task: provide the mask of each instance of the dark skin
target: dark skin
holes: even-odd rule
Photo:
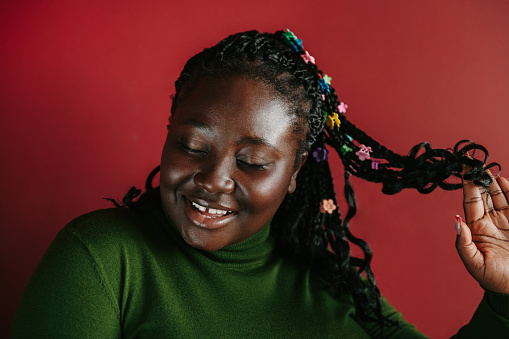
[[[292,128],[295,118],[288,103],[269,85],[256,80],[234,77],[234,78],[200,79],[178,104],[170,124],[161,162],[161,191],[163,206],[186,242],[195,248],[212,251],[241,242],[261,230],[272,218],[285,196],[295,190],[297,173],[307,154],[299,155],[296,163],[298,144],[305,135],[295,135]]]
[[[470,181],[463,180],[465,222],[460,224],[460,233],[457,237],[456,246],[459,254],[468,271],[481,286],[494,292],[509,294],[509,181],[501,176],[493,180],[488,192],[480,188]],[[464,173],[470,169],[465,168]]]

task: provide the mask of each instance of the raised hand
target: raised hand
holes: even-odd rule
[[[457,222],[457,228],[458,234],[456,242],[456,247],[463,262],[468,271],[479,283],[482,287],[493,292],[509,294],[509,181],[499,176],[490,186],[488,192],[467,180],[463,180],[463,188],[464,198],[463,203],[466,222]]]

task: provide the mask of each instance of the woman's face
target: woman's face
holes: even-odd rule
[[[188,244],[196,248],[212,251],[243,241],[257,232],[270,221],[286,194],[295,191],[295,179],[303,159],[296,168],[294,165],[299,138],[293,133],[294,118],[287,103],[275,94],[271,86],[255,80],[233,77],[234,78],[202,80],[179,102],[171,122],[162,155],[160,185],[163,205],[169,216]]]

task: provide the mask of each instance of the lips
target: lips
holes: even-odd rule
[[[185,204],[185,212],[188,218],[194,225],[208,229],[216,229],[224,226],[236,216],[237,212],[232,210],[226,209],[222,205],[220,209],[216,204],[213,209],[206,201],[200,200],[192,201],[184,196]]]

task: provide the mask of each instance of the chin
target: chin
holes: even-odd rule
[[[230,245],[226,242],[225,242],[223,237],[221,237],[217,234],[206,234],[209,233],[217,233],[211,230],[198,230],[198,233],[206,233],[204,234],[196,234],[196,232],[187,230],[180,230],[180,231],[185,242],[190,246],[197,249],[210,252],[218,250]],[[215,237],[219,237],[223,239],[214,239]]]

